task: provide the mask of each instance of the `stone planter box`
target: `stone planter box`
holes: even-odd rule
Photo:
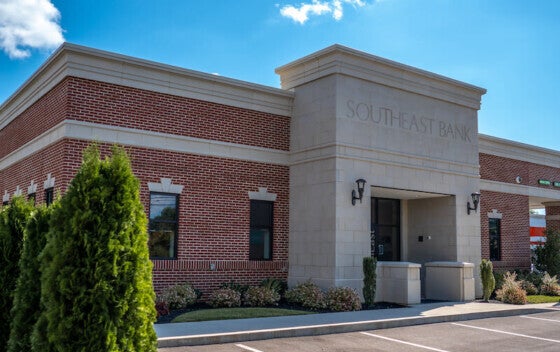
[[[475,299],[475,291],[474,264],[463,262],[432,262],[424,264],[426,269],[425,295],[427,299],[451,301],[470,301]]]
[[[377,283],[375,302],[391,302],[406,305],[417,304],[421,302],[421,297],[420,264],[405,262],[378,262],[376,271],[377,277]]]

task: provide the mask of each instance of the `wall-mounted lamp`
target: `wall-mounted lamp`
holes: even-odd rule
[[[471,194],[472,199],[473,203],[473,207],[472,208],[469,201],[467,201],[467,211],[468,215],[470,215],[470,211],[473,210],[476,212],[478,208],[478,206],[480,199],[480,193],[476,192]]]
[[[356,200],[360,200],[360,204],[362,202],[363,194],[366,181],[363,179],[360,179],[356,180],[358,191],[358,196],[356,196],[356,190],[353,189],[352,192],[352,205],[354,205],[356,204]]]

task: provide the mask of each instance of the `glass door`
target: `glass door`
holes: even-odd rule
[[[371,254],[379,261],[400,261],[400,200],[396,199],[379,198],[371,197]]]

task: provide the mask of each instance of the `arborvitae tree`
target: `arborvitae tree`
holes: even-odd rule
[[[373,306],[375,298],[376,286],[376,268],[377,262],[375,258],[371,257],[363,257],[363,271],[364,275],[363,284],[363,290],[364,302],[367,307]]]
[[[24,230],[29,216],[33,209],[33,205],[25,200],[21,197],[14,197],[8,206],[4,207],[0,213],[0,352],[6,351],[10,330],[11,312],[16,284],[19,274],[19,269],[18,264],[21,254],[24,235]]]
[[[495,280],[493,272],[493,266],[492,262],[486,259],[482,259],[480,266],[479,265],[481,279],[483,287],[483,300],[487,302],[490,298],[495,287]]]
[[[39,257],[46,244],[46,237],[49,227],[50,216],[52,207],[40,206],[31,216],[26,227],[24,237],[22,254],[19,263],[19,267],[20,273],[15,290],[14,303],[12,310],[12,318],[10,336],[8,347],[9,352],[31,351],[31,334],[38,318],[40,313],[40,294],[41,290],[40,277],[40,262]]]
[[[156,351],[157,340],[153,326],[156,316],[151,273],[152,265],[149,259],[147,244],[147,220],[139,196],[139,183],[132,172],[129,160],[122,149],[114,147],[112,157],[101,161],[97,147],[90,147],[85,150],[82,166],[60,202],[60,207],[54,210],[51,220],[49,236],[43,257],[45,267],[42,276],[42,300],[45,310],[37,324],[33,339],[33,351]]]
[[[548,229],[546,231],[546,242],[542,246],[538,246],[535,250],[536,258],[536,268],[541,271],[548,272],[550,276],[560,275],[560,231],[556,230]]]

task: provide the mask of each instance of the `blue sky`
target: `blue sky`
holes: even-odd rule
[[[274,68],[335,43],[340,44],[486,88],[489,92],[483,97],[479,120],[479,132],[560,151],[560,133],[557,104],[560,100],[560,1],[448,0],[206,0],[111,1],[99,0],[0,0],[0,102],[5,101],[46,59],[61,42],[65,41],[164,63],[275,87],[279,87],[279,78],[274,72]]]

